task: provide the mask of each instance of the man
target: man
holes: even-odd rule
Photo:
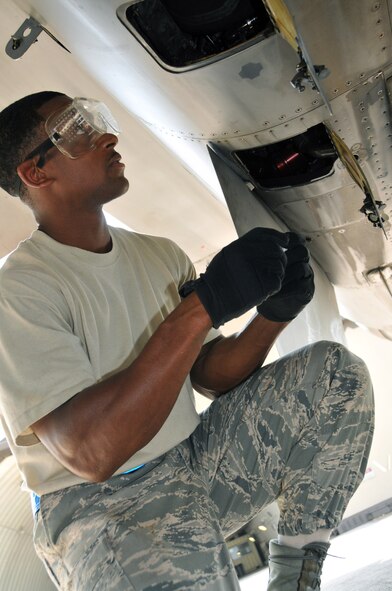
[[[128,189],[120,156],[116,151],[118,129],[114,118],[101,102],[45,92],[23,98],[0,113],[1,184],[11,195],[19,195],[34,213],[39,228],[9,258],[1,273],[0,318],[1,419],[27,488],[38,495],[34,544],[58,589],[91,590],[225,590],[240,589],[224,540],[276,498],[280,506],[279,539],[271,542],[269,591],[319,590],[321,568],[332,529],[338,524],[349,500],[363,477],[373,433],[373,407],[370,380],[364,364],[338,343],[319,342],[260,370],[265,358],[278,335],[312,298],[314,289],[308,253],[301,237],[258,227],[220,251],[198,280],[186,255],[171,241],[107,227],[101,207]],[[223,339],[216,328],[256,306],[258,313],[241,334]],[[200,419],[194,409],[191,385],[215,400]]]

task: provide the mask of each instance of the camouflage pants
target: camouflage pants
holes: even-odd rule
[[[373,433],[373,407],[372,390],[367,370],[362,361],[337,343],[320,342],[300,350],[258,371],[244,383],[213,403],[202,416],[201,423],[190,437],[168,453],[133,473],[112,478],[104,483],[79,485],[43,496],[35,530],[36,549],[60,589],[79,591],[161,591],[190,590],[225,591],[238,590],[239,586],[224,539],[247,522],[269,503],[278,498],[281,514],[279,530],[283,534],[310,533],[319,528],[333,528],[338,524],[349,500],[363,477]]]

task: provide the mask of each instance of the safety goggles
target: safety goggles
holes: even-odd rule
[[[45,162],[46,153],[54,146],[67,157],[75,159],[95,149],[97,139],[105,133],[110,133],[116,135],[120,133],[119,125],[107,106],[102,102],[92,99],[77,97],[65,108],[60,109],[49,116],[45,123],[45,129],[49,137],[25,157],[25,161],[39,155],[37,166],[42,167]]]

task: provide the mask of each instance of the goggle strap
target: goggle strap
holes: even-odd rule
[[[52,147],[54,147],[54,143],[52,142],[51,138],[48,138],[30,153],[29,153],[25,159],[25,161],[35,157],[38,153],[40,157],[37,163],[37,167],[42,167],[45,162],[45,155],[48,150]]]

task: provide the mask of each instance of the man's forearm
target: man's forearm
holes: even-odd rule
[[[137,359],[127,368],[105,380],[87,388],[34,424],[32,428],[45,446],[68,469],[84,479],[96,481],[108,478],[130,457],[149,442],[157,433],[164,423],[176,401],[182,386],[202,346],[212,323],[196,295],[192,294],[161,324]]]
[[[194,364],[191,373],[192,382],[196,390],[208,397],[214,398],[223,394],[236,386],[248,377],[263,364],[276,339],[288,323],[272,322],[257,314],[241,333],[215,341],[204,347],[202,353]]]

